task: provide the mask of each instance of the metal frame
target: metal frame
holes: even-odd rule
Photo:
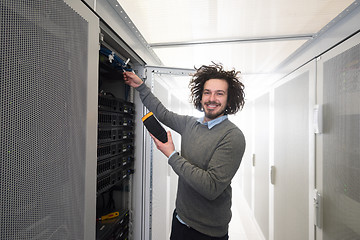
[[[142,152],[142,159],[143,167],[142,172],[143,194],[142,200],[143,214],[141,230],[142,231],[141,236],[143,240],[152,240],[152,209],[153,171],[153,157],[154,145],[152,141],[150,136],[144,127],[142,127],[142,141],[143,145]],[[147,66],[144,68],[141,67],[136,69],[138,76],[144,79],[146,84],[151,88],[152,92],[154,91],[154,80],[153,75],[158,74],[182,76],[188,76],[196,71],[191,69],[173,68],[157,66]],[[146,114],[148,110],[143,106],[142,109],[142,115]]]
[[[242,43],[266,42],[282,41],[297,40],[302,40],[313,39],[314,33],[310,33],[308,34],[286,35],[257,37],[255,38],[250,38],[228,39],[214,40],[192,41],[175,42],[155,43],[150,43],[150,46],[154,48],[169,47],[193,46],[195,45],[216,44]]]

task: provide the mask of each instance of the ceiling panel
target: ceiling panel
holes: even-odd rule
[[[321,30],[345,9],[352,4],[354,0],[233,0],[117,0],[155,53],[159,58],[164,66],[170,67],[189,68],[199,67],[204,64],[217,63],[222,63],[226,69],[234,68],[244,74],[244,82],[249,93],[254,93],[275,82],[278,76],[270,73],[281,63]],[[224,40],[228,43],[218,43]]]
[[[329,22],[353,2],[353,0],[264,0],[228,0],[224,1],[216,0],[154,0],[150,1],[146,0],[117,0],[135,24],[145,38],[150,44],[164,42],[177,42],[197,40],[222,39],[245,38],[253,37],[287,35],[316,33]]]

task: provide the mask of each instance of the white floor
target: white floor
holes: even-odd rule
[[[238,188],[233,188],[232,209],[232,219],[229,225],[229,240],[264,240],[264,238],[258,229],[254,220],[251,210],[242,194]]]
[[[229,240],[249,240],[245,232],[244,225],[242,224],[243,220],[242,220],[240,215],[240,211],[238,207],[233,205],[232,209],[232,213],[233,213],[232,219],[229,225]]]

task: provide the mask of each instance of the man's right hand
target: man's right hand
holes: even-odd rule
[[[130,86],[135,88],[140,86],[143,82],[135,73],[131,72],[123,72],[124,80],[124,82]]]

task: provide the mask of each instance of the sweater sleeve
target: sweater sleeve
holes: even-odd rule
[[[192,164],[180,155],[176,154],[169,158],[168,162],[179,176],[181,178],[195,190],[204,197],[210,200],[213,200],[220,196],[224,190],[228,187],[232,179],[239,167],[245,150],[245,139],[240,130],[229,131],[220,142],[212,156],[207,169],[204,170]]]
[[[157,119],[161,122],[175,131],[181,134],[182,132],[185,128],[187,121],[188,116],[185,116],[179,115],[173,112],[168,110],[160,101],[151,91],[149,87],[144,83],[135,89],[139,92],[141,101],[142,101],[145,106],[149,111],[153,112]]]

